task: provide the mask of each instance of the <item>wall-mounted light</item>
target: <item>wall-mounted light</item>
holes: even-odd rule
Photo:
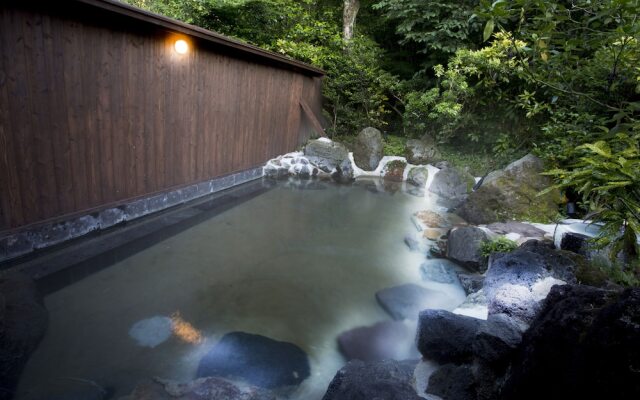
[[[180,40],[176,40],[174,47],[176,52],[179,54],[185,54],[187,53],[189,49],[189,45],[188,44],[185,40],[179,39]]]

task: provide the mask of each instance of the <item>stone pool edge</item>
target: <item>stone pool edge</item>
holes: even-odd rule
[[[107,229],[187,202],[211,194],[263,177],[262,166],[223,176],[177,189],[141,198],[99,211],[72,217],[66,220],[43,224],[15,233],[0,237],[0,263],[11,261],[39,250],[45,249],[86,235],[90,233]]]

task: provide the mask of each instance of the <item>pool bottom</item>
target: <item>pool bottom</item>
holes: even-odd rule
[[[308,354],[312,375],[286,397],[293,399],[321,399],[332,377],[345,361],[337,349],[336,338],[343,331],[389,319],[374,299],[377,290],[406,283],[416,283],[437,291],[456,305],[464,300],[464,292],[460,286],[421,281],[419,269],[425,255],[409,251],[402,240],[413,228],[409,218],[413,213],[433,206],[431,201],[401,191],[379,191],[380,185],[370,182],[347,186],[319,182],[312,188],[302,189],[282,183],[234,207],[224,210],[132,254],[119,258],[111,265],[49,294],[45,299],[51,322],[45,338],[30,360],[22,376],[17,399],[44,399],[59,382],[73,380],[93,383],[108,390],[111,399],[128,395],[140,381],[154,377],[183,381],[194,380],[200,359],[226,334],[237,330],[296,344]],[[201,338],[195,341],[173,334],[142,343],[130,334],[137,323],[154,318],[164,321],[176,316]]]

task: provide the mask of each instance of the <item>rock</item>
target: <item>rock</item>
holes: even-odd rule
[[[173,381],[157,379],[145,381],[138,384],[129,398],[131,400],[275,400],[276,398],[270,391],[248,385],[241,385],[235,384],[224,379],[213,377],[200,378],[188,383],[178,383]]]
[[[443,399],[460,400],[476,400],[476,381],[471,366],[465,365],[446,364],[441,367],[430,376],[427,388],[426,393],[436,395]]]
[[[402,319],[416,320],[421,310],[428,309],[451,309],[451,301],[447,295],[443,292],[425,288],[414,284],[406,284],[380,290],[375,295],[378,302],[383,309],[388,312],[391,317],[396,320],[404,320]]]
[[[416,239],[410,236],[405,236],[404,242],[407,246],[412,252],[416,252],[424,254],[428,254],[431,246],[428,241],[421,238],[420,239]]]
[[[553,286],[539,314],[525,334],[502,391],[502,396],[505,400],[516,399],[570,399],[634,399],[640,397],[640,381],[638,377],[640,366],[640,288],[632,288],[622,292],[614,292],[578,285]],[[553,380],[553,390],[543,383]]]
[[[417,336],[416,340],[418,349],[425,358],[442,364],[451,363],[461,363],[471,360],[473,353],[472,345],[478,331],[485,321],[467,316],[459,315],[443,310],[423,310],[419,315]]]
[[[335,169],[335,170],[331,175],[332,179],[338,183],[351,183],[354,179],[354,175],[353,166],[351,165],[351,161],[347,158],[340,163]]]
[[[344,332],[338,336],[338,343],[340,351],[348,361],[355,359],[367,362],[372,362],[386,360],[404,360],[410,358],[419,358],[419,354],[416,349],[414,341],[415,330],[404,323],[399,321],[383,321],[370,326],[364,327],[360,327]]]
[[[525,244],[511,253],[506,254],[494,253],[489,258],[489,267],[486,274],[484,289],[488,299],[489,313],[494,314],[504,313],[526,325],[531,322],[540,308],[540,301],[544,299],[551,288],[555,284],[573,283],[576,281],[574,273],[575,263],[561,252],[555,250],[540,242],[533,240]]]
[[[452,167],[442,169],[435,174],[432,182],[428,190],[446,199],[451,200],[457,203],[461,202],[466,199],[471,192],[475,182],[474,178],[468,173]]]
[[[447,161],[442,161],[435,163],[434,166],[439,169],[442,169],[450,167],[452,165]]]
[[[483,290],[482,289],[474,293],[469,294],[463,302],[459,305],[452,311],[454,314],[467,316],[476,318],[486,320],[488,316],[487,300]]]
[[[8,272],[0,276],[0,399],[11,399],[23,369],[31,354],[35,349],[44,335],[48,325],[48,313],[33,280],[23,273],[15,272]]]
[[[458,272],[457,275],[459,280],[467,295],[477,292],[482,289],[484,282],[484,276],[480,274],[474,273],[462,273]]]
[[[432,228],[426,228],[423,232],[423,238],[434,241],[441,239],[446,236],[446,231],[442,229]]]
[[[432,137],[425,135],[420,140],[412,139],[406,141],[405,148],[405,157],[409,163],[417,165],[439,162],[440,154],[436,147],[435,141]]]
[[[304,149],[304,154],[311,163],[325,172],[330,173],[346,159],[348,159],[348,150],[343,144],[325,139],[317,139],[308,142]]]
[[[306,353],[294,344],[278,341],[259,335],[237,332],[233,332],[225,335],[201,360],[197,371],[197,377],[206,377],[213,376],[227,378],[241,378],[253,385],[269,389],[281,387],[298,385],[309,376],[310,372],[309,362]]]
[[[445,228],[450,226],[447,220],[441,215],[432,211],[421,211],[416,213],[412,217],[412,221],[418,230],[422,231],[427,228]]]
[[[556,216],[561,198],[559,191],[555,190],[541,196],[537,194],[553,184],[549,177],[540,174],[544,171],[542,160],[532,155],[528,155],[512,163],[503,170],[493,172],[484,179],[482,184],[477,190],[470,194],[463,204],[457,209],[457,213],[466,220],[474,224],[486,224],[513,219],[550,221]]]
[[[429,176],[429,170],[425,167],[420,166],[411,168],[408,174],[407,182],[418,187],[423,188],[425,187]]]
[[[506,367],[506,365],[522,340],[522,330],[519,324],[508,316],[504,314],[489,315],[487,323],[482,325],[476,334],[472,347],[475,356],[490,365],[497,366],[501,368]]]
[[[358,167],[364,170],[371,171],[375,170],[377,167],[384,154],[384,147],[383,140],[380,130],[371,127],[367,127],[358,134],[355,141],[353,154],[355,163]]]
[[[458,279],[455,272],[456,264],[445,259],[429,259],[422,264],[420,268],[421,276],[424,281],[434,281],[434,282],[450,284],[458,283]]]
[[[523,237],[534,238],[543,238],[546,232],[530,224],[524,223],[522,222],[510,221],[502,223],[504,222],[493,223],[487,226],[488,229],[496,233],[501,235],[505,235],[511,233],[516,233]]]
[[[591,256],[589,240],[592,238],[586,235],[574,232],[566,232],[562,237],[560,247],[563,250],[570,251],[583,256],[587,257]]]
[[[173,324],[171,318],[162,316],[157,316],[141,320],[132,325],[129,331],[129,336],[136,341],[139,346],[153,348],[161,344],[167,340],[172,336]]]
[[[484,261],[480,251],[481,246],[483,242],[489,240],[489,235],[482,229],[475,227],[460,227],[451,229],[448,235],[448,239],[446,257],[464,266],[474,270],[482,272],[484,269]]]
[[[384,170],[383,175],[383,179],[388,181],[397,182],[404,182],[404,171],[406,167],[407,163],[400,160],[395,160],[386,164]]]
[[[421,400],[412,385],[413,373],[418,361],[394,361],[388,360],[369,364],[356,360],[349,363],[339,370],[331,382],[322,400]]]

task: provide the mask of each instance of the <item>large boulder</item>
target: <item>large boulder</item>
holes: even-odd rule
[[[407,140],[405,147],[405,156],[408,162],[415,165],[428,164],[438,162],[441,156],[437,149],[435,141],[430,135],[424,135],[420,140],[414,139]]]
[[[408,319],[409,320],[416,320],[421,310],[428,309],[453,309],[452,304],[455,306],[454,301],[444,292],[427,288],[414,284],[405,284],[397,286],[383,289],[375,293],[376,299],[380,305],[393,319],[398,320]]]
[[[353,154],[355,163],[358,167],[364,170],[371,171],[375,170],[377,167],[384,154],[384,145],[381,132],[377,129],[371,127],[367,127],[358,134],[355,141]]]
[[[640,381],[639,377],[640,363],[640,288],[628,289],[622,293],[575,285],[554,286],[549,294],[540,313],[524,336],[502,391],[502,399],[640,399]],[[553,387],[549,388],[548,382],[553,382]]]
[[[130,400],[246,400],[274,400],[277,398],[270,391],[244,384],[238,385],[224,379],[212,377],[200,378],[190,382],[182,383],[167,380],[157,379],[144,381],[138,384],[131,395],[126,398]]]
[[[475,339],[476,334],[486,322],[476,318],[455,314],[444,310],[423,310],[419,316],[416,340],[418,349],[425,358],[442,364],[449,363],[459,363],[470,361],[473,355],[472,345]]]
[[[310,366],[306,353],[296,345],[290,343],[277,341],[260,335],[251,334],[240,332],[232,332],[224,336],[201,360],[197,372],[197,377],[207,377],[212,376],[226,378],[240,378],[255,386],[270,389],[298,385],[310,375]]]
[[[343,144],[324,138],[315,140],[312,140],[308,142],[304,149],[304,154],[311,163],[325,172],[330,173],[338,167],[346,159],[348,159],[348,150]]]
[[[442,364],[451,363],[457,364],[479,360],[488,364],[503,367],[520,343],[522,336],[522,329],[516,321],[505,315],[490,316],[487,320],[456,314],[443,310],[424,310],[420,315],[416,340],[418,349],[425,358]]]
[[[342,161],[335,169],[331,176],[334,181],[338,183],[351,183],[354,179],[354,174],[353,167],[350,160],[347,158]]]
[[[44,335],[48,324],[48,313],[43,304],[43,300],[36,287],[35,283],[27,275],[16,272],[11,272],[0,276],[0,399],[7,400],[12,398],[20,376],[26,363]]]
[[[484,290],[488,300],[489,314],[506,314],[526,325],[530,323],[540,309],[540,303],[547,295],[552,286],[557,284],[574,283],[576,279],[574,274],[575,262],[563,252],[557,251],[550,245],[533,240],[526,243],[509,254],[495,253],[489,257],[489,264],[484,283]]]
[[[483,272],[485,268],[484,265],[484,260],[480,250],[482,243],[490,239],[489,234],[481,228],[468,226],[470,227],[459,227],[451,229],[448,235],[447,247],[446,254],[447,258],[473,270]]]
[[[465,200],[472,191],[475,181],[474,177],[467,172],[461,170],[454,167],[450,167],[439,170],[434,176],[433,181],[429,187],[429,191],[440,196],[456,205]]]
[[[373,400],[377,399],[392,400],[421,400],[412,385],[414,370],[418,361],[384,361],[368,364],[357,360],[351,361],[336,374],[330,384],[322,400]]]
[[[467,365],[446,364],[441,367],[430,376],[427,388],[426,393],[438,396],[443,399],[460,400],[477,400],[476,387],[476,380],[471,366]]]
[[[467,221],[474,224],[486,224],[513,219],[526,220],[551,220],[558,214],[558,204],[562,201],[559,190],[553,190],[544,195],[538,196],[541,191],[552,185],[551,178],[541,175],[544,169],[543,162],[538,158],[530,154],[510,164],[503,170],[495,171],[488,175],[477,190],[470,194],[463,204],[458,207],[457,213]]]
[[[357,359],[366,362],[372,362],[392,359],[393,360],[402,360],[419,357],[414,341],[415,329],[403,322],[397,321],[383,321],[370,326],[360,327],[344,332],[338,336],[338,345],[341,352],[347,360]]]

